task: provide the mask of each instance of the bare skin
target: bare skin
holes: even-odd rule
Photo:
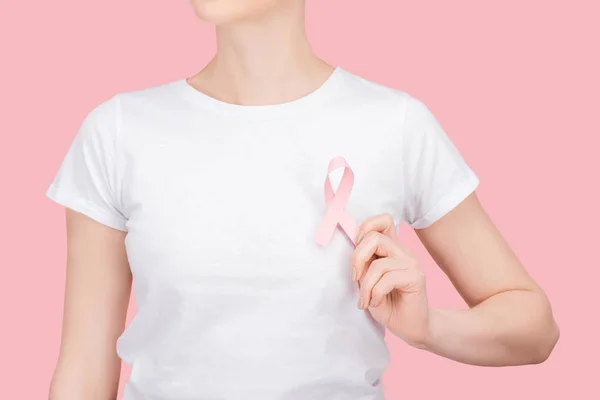
[[[132,279],[124,246],[125,233],[103,225],[84,215],[67,208],[66,213],[67,245],[67,262],[66,285],[61,342],[59,356],[50,388],[50,400],[101,399],[116,399],[121,365],[121,361],[115,351],[117,337],[124,331],[127,308],[130,296]]]
[[[486,366],[503,366],[541,363],[547,359],[559,338],[559,330],[553,318],[550,304],[544,292],[529,275],[484,210],[474,192],[454,209],[429,227],[416,230],[417,236],[436,262],[446,274],[469,307],[468,310],[432,309],[428,306],[424,274],[409,250],[399,243],[391,216],[383,214],[372,217],[360,224],[362,234],[352,257],[352,276],[358,278],[360,286],[359,308],[368,309],[376,320],[411,345],[463,363]]]
[[[466,310],[430,309],[427,300],[424,275],[409,251],[398,242],[389,215],[376,215],[361,224],[362,234],[348,267],[349,273],[360,281],[362,303],[357,306],[370,311],[374,318],[411,345],[463,363],[492,366],[534,364],[547,359],[559,337],[559,332],[548,300],[541,288],[531,278],[485,212],[476,195],[472,194],[457,207],[428,228],[416,230],[420,240],[469,306]],[[105,226],[67,208],[68,257],[63,329],[59,357],[50,388],[50,399],[55,400],[103,400],[116,398],[121,363],[115,349],[117,339],[124,329],[132,279],[124,246],[125,233]],[[293,100],[312,92],[326,80],[334,68],[312,53],[304,32],[304,0],[191,0],[192,7],[199,17],[216,25],[218,49],[214,59],[198,73],[188,78],[188,83],[197,89],[225,102],[247,105],[277,104]]]

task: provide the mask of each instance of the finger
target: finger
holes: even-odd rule
[[[379,232],[384,235],[394,240],[397,240],[397,234],[396,229],[395,222],[391,214],[385,213],[384,214],[380,214],[367,219],[360,224],[357,229],[357,235],[356,239],[357,245],[361,241],[368,232],[373,231]]]
[[[378,232],[374,231],[371,231],[366,234],[363,240],[357,245],[352,254],[351,261],[351,266],[356,270],[356,279],[360,280],[368,266],[367,262],[372,256],[385,257],[400,258],[404,256],[403,250],[398,245],[398,243]]]
[[[358,283],[359,289],[361,284],[358,280],[357,277],[357,272],[355,267],[352,263],[351,268],[351,276],[353,281],[357,281],[359,282]],[[366,264],[366,268],[368,269],[370,265],[374,260],[378,259],[377,255],[373,254],[365,263]]]
[[[371,301],[371,296],[372,290],[377,283],[384,274],[398,268],[401,268],[397,260],[390,258],[378,258],[370,263],[370,265],[363,277],[359,282],[359,295],[358,308],[366,309]]]
[[[369,307],[377,307],[381,305],[388,294],[397,289],[403,295],[407,295],[416,294],[423,290],[425,283],[425,277],[422,271],[415,269],[394,269],[383,274],[377,283],[373,287],[370,294],[371,300]]]

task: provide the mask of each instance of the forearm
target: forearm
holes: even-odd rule
[[[430,313],[428,334],[424,342],[420,347],[437,354],[463,363],[487,366],[500,366],[542,363],[549,355],[559,337],[558,328],[553,318],[551,309],[546,297],[540,292],[520,290],[512,290],[495,295],[468,310],[433,309]]]

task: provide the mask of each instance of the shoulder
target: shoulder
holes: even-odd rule
[[[100,123],[104,121],[109,121],[118,118],[124,107],[133,105],[144,106],[159,103],[167,103],[174,98],[181,88],[182,80],[174,80],[168,82],[138,89],[118,91],[111,96],[101,101],[90,109],[86,116],[86,120],[93,122]]]
[[[168,82],[145,87],[138,89],[117,91],[110,97],[99,103],[90,110],[83,121],[84,131],[101,132],[103,137],[108,140],[118,140],[129,127],[141,124],[152,124],[170,116],[169,111],[179,108],[178,101],[182,101],[181,95],[183,80],[173,80]]]
[[[348,102],[353,102],[367,106],[371,106],[393,114],[399,117],[403,120],[407,119],[416,120],[428,115],[431,111],[423,101],[404,90],[386,85],[364,77],[344,69],[341,69],[344,82],[343,98]]]
[[[405,104],[411,96],[406,91],[388,86],[344,69],[339,69],[342,76],[345,94],[350,99],[354,100],[359,99],[364,102],[376,102],[382,104]]]
[[[119,91],[101,101],[89,109],[82,120],[79,130],[78,140],[99,146],[103,143],[119,142],[122,133],[124,121],[129,121],[133,118],[139,120],[151,120],[151,115],[157,115],[158,110],[163,110],[167,107],[173,107],[173,101],[177,98],[176,94],[180,90],[181,80],[175,80],[164,83],[139,89],[127,91]]]
[[[157,107],[162,108],[173,104],[180,97],[185,80],[181,79],[177,79],[137,89],[117,92],[114,97],[118,111],[122,113],[147,111],[145,112],[151,112]]]

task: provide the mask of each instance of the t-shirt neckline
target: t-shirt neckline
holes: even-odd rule
[[[263,105],[243,105],[222,101],[196,89],[187,82],[187,78],[180,79],[176,82],[182,89],[187,98],[196,103],[217,113],[252,117],[253,116],[259,117],[272,116],[299,112],[322,104],[334,93],[334,88],[338,85],[345,70],[339,66],[336,66],[330,75],[321,85],[311,92],[297,99],[282,103]]]

